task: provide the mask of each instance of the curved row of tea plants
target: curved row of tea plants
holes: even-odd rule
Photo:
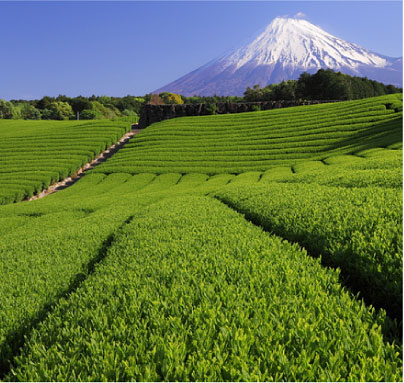
[[[184,173],[195,172],[211,174],[226,173],[239,173],[249,171],[264,171],[275,166],[285,165],[292,166],[303,160],[321,160],[334,155],[349,154],[374,147],[385,147],[402,141],[402,95],[397,94],[355,101],[289,108],[285,109],[227,115],[190,117],[177,118],[153,124],[137,136],[116,155],[94,171],[106,173],[121,172],[136,173],[149,172],[156,173],[177,172]]]
[[[261,173],[253,172],[236,176],[225,174],[208,177],[202,174],[166,174],[159,176],[152,174],[142,174],[131,176],[127,174],[92,174],[85,177],[72,187],[36,202],[2,206],[0,210],[0,234],[4,240],[0,253],[3,279],[0,285],[0,296],[5,297],[1,312],[0,347],[3,363],[2,369],[6,371],[23,340],[23,336],[31,337],[31,332],[59,300],[63,296],[76,288],[92,272],[94,264],[106,255],[114,234],[132,216],[141,215],[149,217],[149,213],[142,213],[144,207],[164,198],[192,193],[203,194],[216,191],[229,183],[235,187],[245,184],[262,183]],[[226,231],[228,225],[221,217],[217,221],[216,229]],[[191,219],[191,214],[175,214],[173,209],[168,209],[173,215],[182,220]],[[240,244],[240,235],[230,235],[235,246]],[[171,234],[172,226],[168,220],[164,220],[167,233]],[[29,380],[36,380],[42,372],[34,371]],[[196,214],[198,206],[189,204],[189,208]],[[62,373],[57,380],[67,380],[66,373]],[[181,248],[181,254],[188,256],[188,250]],[[44,380],[54,380],[51,378],[40,375]],[[130,284],[131,278],[121,278]],[[166,246],[171,247],[173,242],[168,241]],[[30,233],[30,239],[26,240],[26,233]],[[78,374],[81,370],[77,367],[74,371]],[[385,376],[389,374],[388,370],[384,370]],[[121,243],[120,237],[114,242]],[[179,241],[185,246],[187,241]]]
[[[339,284],[337,271],[324,268],[296,245],[292,245],[275,236],[269,236],[260,229],[246,222],[243,217],[212,198],[187,196],[170,198],[135,213],[132,219],[115,237],[104,258],[95,268],[95,272],[71,295],[62,299],[48,317],[31,332],[7,379],[22,381],[240,381],[399,381],[402,377],[402,363],[395,346],[384,342],[381,327],[385,319],[355,299]]]
[[[302,245],[312,254],[321,255],[326,264],[339,267],[348,279],[348,284],[358,291],[373,305],[386,308],[394,317],[401,317],[402,309],[402,190],[376,187],[351,188],[297,183],[260,183],[258,184],[231,185],[216,194],[219,199],[244,214],[255,223],[284,238]]]
[[[0,206],[0,304],[0,379],[13,380],[334,380],[402,381],[401,345],[387,342],[394,326],[383,310],[378,313],[341,287],[341,282],[347,283],[347,265],[352,266],[353,276],[382,285],[380,269],[389,274],[377,297],[397,293],[402,238],[400,193],[402,188],[401,98],[396,99],[378,98],[318,107],[291,108],[289,125],[283,110],[239,115],[235,125],[233,116],[169,120],[147,128],[116,163],[115,156],[69,188],[40,200]],[[283,237],[294,236],[315,255],[319,253],[344,270],[342,279],[299,247],[251,225],[239,214],[214,198],[189,196],[207,194],[232,199],[240,209],[247,205],[263,216],[271,209],[270,223],[275,222]],[[25,187],[35,188],[37,179],[44,183],[50,174],[59,175],[60,165],[41,171],[24,164]],[[74,153],[76,146],[69,149],[57,136],[31,150],[40,163],[41,151],[54,148],[55,162],[59,151]],[[12,187],[13,167],[0,173],[0,181]],[[167,157],[171,151],[174,157],[182,153],[184,161],[176,169]],[[331,143],[326,153],[314,149],[327,136]],[[146,163],[137,158],[134,172],[131,155],[140,148]],[[92,150],[86,146],[93,139],[82,137],[81,154]],[[392,314],[403,299],[398,296],[393,308],[387,307]],[[23,145],[8,132],[10,144]],[[373,296],[376,289],[373,285],[368,291]]]
[[[300,162],[291,167],[277,167],[270,169],[262,174],[261,182],[312,183],[316,183],[322,185],[352,187],[356,188],[370,186],[377,186],[385,188],[395,188],[402,189],[403,175],[402,160],[404,152],[400,149],[373,148],[375,149],[359,152],[355,156],[351,155],[342,155],[329,157],[321,161],[306,161]]]
[[[141,174],[132,176],[127,174],[93,174],[85,177],[71,187],[40,200],[0,206],[0,276],[0,352],[0,374],[7,369],[11,357],[23,342],[23,338],[37,322],[41,320],[57,301],[77,286],[91,271],[94,263],[103,257],[114,232],[133,214],[149,204],[171,195],[199,191],[198,186],[202,184],[206,192],[215,190],[228,182],[230,176],[210,177],[200,174],[166,174],[159,176],[152,174]]]
[[[97,122],[75,122],[71,121],[65,122],[43,121],[39,122],[33,121],[16,121],[0,120],[0,204],[16,202],[33,195],[46,188],[51,184],[72,175],[84,165],[108,147],[118,141],[129,129],[129,124],[125,123]]]
[[[373,179],[369,176],[369,172],[375,172],[386,166],[390,166],[400,178],[399,166],[403,151],[375,150],[371,157],[337,157],[329,162],[343,163],[343,166],[321,164],[323,171],[307,172],[307,165],[296,168],[297,173],[292,173],[291,168],[272,169],[265,173],[257,172],[244,173],[237,176],[226,174],[209,177],[203,174],[165,174],[158,176],[151,174],[143,174],[135,175],[114,173],[109,175],[99,173],[89,174],[72,187],[36,202],[4,206],[0,209],[0,234],[3,240],[0,251],[3,280],[4,284],[0,287],[10,294],[3,302],[3,346],[0,345],[1,352],[8,352],[9,339],[17,337],[29,328],[46,305],[50,304],[73,283],[78,272],[86,269],[85,265],[98,255],[108,235],[128,218],[131,212],[152,201],[168,196],[186,193],[207,193],[216,191],[228,183],[232,189],[244,186],[248,189],[255,184],[260,185],[275,180],[285,182],[299,182],[292,177],[298,177],[301,183],[303,174],[311,182],[324,182],[335,170],[347,169],[346,178],[356,175],[356,180],[361,179],[364,186],[372,185]],[[390,274],[386,286],[390,286],[397,277],[391,278],[398,272],[398,268]],[[375,259],[372,268],[382,267],[384,260]],[[310,240],[312,233],[306,233],[301,240],[303,244]],[[322,188],[321,195],[333,194],[333,189]],[[50,263],[44,259],[55,252],[56,257]],[[383,222],[378,220],[378,216],[372,216],[378,226],[382,226]],[[268,189],[262,188],[262,195],[268,195]],[[283,188],[278,185],[278,194],[282,194]],[[341,239],[334,235],[333,240],[337,242]],[[327,225],[328,230],[333,230],[333,225]],[[371,169],[367,169],[364,163],[370,164]],[[63,279],[58,273],[63,269]],[[392,212],[398,213],[396,205]],[[395,205],[390,200],[389,207]],[[80,243],[79,250],[74,248]],[[16,286],[15,292],[10,286]],[[38,278],[42,283],[35,283]],[[312,185],[306,189],[314,189]],[[344,246],[342,241],[338,246]],[[35,289],[30,288],[35,284]]]

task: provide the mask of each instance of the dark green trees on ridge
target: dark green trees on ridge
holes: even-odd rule
[[[256,84],[253,88],[248,87],[244,94],[245,101],[263,101],[304,99],[309,100],[348,100],[359,99],[389,94],[402,92],[402,89],[397,88],[392,85],[385,85],[379,82],[363,77],[356,77],[326,69],[320,69],[317,73],[313,74],[305,73],[301,74],[298,80],[292,80],[284,81],[279,84],[271,84],[263,88]]]

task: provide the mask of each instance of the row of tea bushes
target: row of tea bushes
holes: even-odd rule
[[[117,142],[130,128],[129,124],[120,122],[99,121],[86,123],[75,121],[62,122],[58,121],[22,121],[0,120],[0,204],[17,202],[36,194],[53,183],[72,175],[84,165],[108,147]]]
[[[0,376],[8,367],[11,356],[16,353],[24,338],[38,322],[42,320],[60,298],[75,289],[92,271],[93,265],[103,257],[115,232],[129,218],[143,207],[174,194],[181,194],[198,190],[198,185],[203,185],[207,191],[213,190],[227,182],[229,177],[215,177],[207,183],[207,175],[196,175],[166,174],[159,176],[152,174],[142,174],[138,175],[118,174],[107,175],[93,174],[85,177],[70,188],[34,202],[0,206],[0,273],[2,277],[0,281]]]
[[[216,193],[216,197],[238,211],[246,215],[246,217],[270,232],[275,233],[290,241],[297,242],[306,248],[311,254],[321,255],[326,264],[340,267],[350,286],[360,293],[373,305],[387,309],[389,313],[396,317],[402,317],[402,190],[376,187],[351,188],[302,183],[281,183],[261,182],[256,184],[230,185]]]
[[[211,198],[186,196],[166,199],[135,214],[115,237],[104,258],[79,288],[68,297],[61,299],[49,316],[32,331],[6,380],[24,381],[308,381],[399,381],[402,376],[402,363],[395,345],[384,342],[381,330],[384,318],[355,299],[339,284],[337,271],[324,268],[299,247],[267,234],[221,203]]]
[[[355,101],[289,108],[285,109],[227,115],[188,117],[177,118],[153,124],[138,135],[113,157],[95,170],[103,173],[126,172],[134,174],[146,172],[155,173],[188,173],[193,172],[210,174],[229,173],[240,173],[248,171],[264,171],[276,166],[293,166],[302,161],[321,160],[331,156],[349,154],[375,147],[394,145],[402,140],[402,111],[385,107],[392,103],[402,103],[402,95],[395,94]]]

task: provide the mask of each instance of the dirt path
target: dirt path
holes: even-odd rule
[[[68,177],[63,180],[53,184],[44,190],[40,193],[28,199],[30,201],[42,198],[48,195],[64,189],[72,185],[84,176],[85,176],[87,171],[104,162],[119,150],[135,135],[139,133],[142,129],[133,129],[124,135],[116,144],[112,145],[90,162],[86,164],[80,169],[72,176]]]

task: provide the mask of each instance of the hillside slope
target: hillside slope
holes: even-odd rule
[[[402,381],[402,341],[398,327],[402,321],[402,99],[396,95],[352,102],[235,115],[185,118],[162,122],[145,129],[131,144],[70,187],[42,199],[0,206],[0,381]],[[269,170],[229,174],[255,165]],[[210,174],[186,173],[186,169],[211,169]],[[160,168],[163,174],[148,173],[128,174]],[[214,175],[223,167],[229,172]]]
[[[211,174],[226,173],[241,173],[247,171],[263,171],[279,165],[294,165],[305,160],[323,160],[331,156],[342,154],[350,154],[375,147],[386,147],[402,141],[402,94],[346,102],[228,115],[189,117],[177,118],[153,124],[132,140],[119,153],[93,171],[106,173],[125,172],[134,174],[145,172],[158,173],[177,172],[181,173],[196,172]]]
[[[97,155],[116,142],[130,129],[129,124],[121,122],[99,121],[38,121],[0,120],[0,204],[16,202],[40,192],[56,182],[74,174],[85,164],[94,159]]]

